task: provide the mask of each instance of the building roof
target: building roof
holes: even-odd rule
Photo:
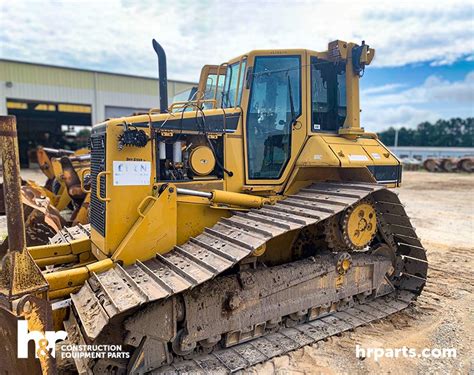
[[[95,73],[116,76],[132,78],[144,79],[157,81],[159,79],[156,77],[145,76],[111,72],[97,70],[87,69],[72,67],[49,64],[22,61],[18,60],[6,59],[0,58],[0,62],[12,63],[19,64],[23,64],[48,68],[64,69],[67,70],[80,72]],[[196,82],[172,79],[167,80],[178,83],[191,84],[196,84]]]

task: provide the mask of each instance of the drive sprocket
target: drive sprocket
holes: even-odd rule
[[[330,249],[334,251],[348,251],[361,250],[367,246],[373,239],[377,231],[377,217],[374,205],[368,200],[363,200],[346,209],[342,214],[336,215],[326,220],[324,230],[327,244]]]
[[[324,223],[324,230],[325,238],[327,245],[332,251],[336,252],[347,251],[352,251],[343,240],[340,223],[341,221],[341,215],[339,214],[331,217],[327,219]]]

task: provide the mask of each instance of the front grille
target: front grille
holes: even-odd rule
[[[105,237],[105,223],[106,203],[97,198],[97,178],[98,173],[105,170],[106,154],[106,133],[96,133],[91,135],[91,190],[90,213],[90,222],[92,227],[103,236]],[[106,187],[105,176],[103,176],[100,181],[100,192],[102,197],[106,196]]]
[[[402,168],[400,164],[395,166],[391,165],[392,166],[368,166],[369,171],[370,171],[377,181],[379,183],[400,183],[401,181]]]

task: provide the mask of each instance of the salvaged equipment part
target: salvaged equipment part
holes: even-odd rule
[[[90,195],[88,191],[90,187],[90,155],[88,149],[81,149],[76,151],[60,150],[38,147],[37,152],[37,158],[41,169],[47,177],[46,183],[42,186],[30,180],[21,182],[21,198],[23,205],[24,219],[26,230],[26,246],[37,246],[49,243],[49,239],[55,235],[63,228],[81,224],[87,224],[90,199]],[[0,215],[5,215],[5,205],[3,199],[3,184],[0,184]],[[5,238],[0,245],[0,252],[5,252],[8,247],[8,242]],[[67,221],[61,213],[64,209],[72,211]]]
[[[463,157],[458,159],[454,158],[427,158],[423,163],[423,168],[429,172],[463,172],[472,173],[474,170],[474,157]]]
[[[168,104],[166,81],[166,56],[163,48],[153,40],[159,68],[160,106],[146,114],[108,120],[93,127],[91,137],[90,172],[90,224],[61,229],[48,244],[27,249],[47,283],[47,299],[60,303],[70,301],[53,313],[55,326],[65,326],[71,344],[119,344],[128,355],[121,358],[73,358],[77,371],[82,374],[163,372],[222,373],[235,372],[284,353],[402,310],[415,300],[425,285],[428,265],[425,250],[393,188],[401,184],[402,164],[378,138],[360,127],[359,80],[376,53],[367,45],[337,41],[331,42],[324,52],[297,49],[252,51],[220,65],[206,65],[201,71],[200,82],[187,101]]]

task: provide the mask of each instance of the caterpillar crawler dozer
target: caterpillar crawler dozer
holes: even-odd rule
[[[30,257],[30,289],[17,284],[17,293],[8,294],[9,303],[23,294],[40,305],[39,290],[52,302],[54,323],[63,321],[71,344],[120,344],[127,355],[121,358],[73,358],[78,373],[233,372],[338,333],[384,317],[408,306],[421,292],[426,281],[427,267],[426,254],[397,195],[390,188],[401,185],[401,163],[378,138],[360,127],[359,80],[375,52],[364,43],[331,42],[325,52],[295,49],[252,51],[219,66],[204,68],[198,91],[187,101],[167,104],[166,56],[159,43],[152,41],[159,60],[160,108],[147,114],[108,120],[93,127],[91,138],[91,185],[90,224],[62,234],[51,245],[12,252],[22,259]],[[20,267],[10,266],[11,275]]]

